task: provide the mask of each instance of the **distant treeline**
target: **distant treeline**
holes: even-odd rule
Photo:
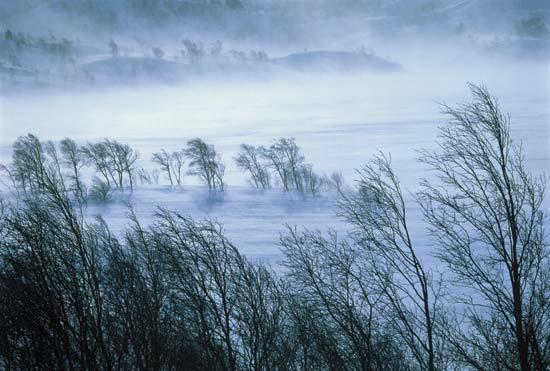
[[[275,272],[263,263],[249,261],[225,236],[222,226],[213,220],[198,221],[174,211],[158,209],[151,222],[142,223],[130,208],[128,215],[129,226],[121,233],[113,233],[103,219],[84,219],[84,192],[80,172],[83,166],[94,166],[98,182],[117,188],[133,188],[137,153],[127,146],[110,140],[78,147],[68,139],[57,145],[39,142],[33,135],[20,138],[15,144],[12,164],[8,166],[11,194],[0,202],[0,368],[8,370],[32,369],[257,370],[547,370],[550,366],[550,269],[548,240],[544,230],[544,180],[527,173],[520,145],[513,143],[508,120],[486,89],[472,86],[473,103],[445,109],[450,121],[441,129],[436,152],[423,152],[421,160],[433,171],[434,181],[424,181],[413,202],[407,201],[389,157],[380,153],[358,170],[359,178],[354,189],[339,186],[339,213],[351,229],[346,235],[287,227],[280,239],[284,269]],[[266,188],[277,179],[286,190],[311,188],[310,169],[292,139],[280,139],[267,148],[244,145],[235,161],[250,173],[252,184]],[[154,158],[175,185],[181,182],[183,158],[189,161],[190,170],[212,188],[223,189],[223,168],[213,147],[195,138],[180,152],[154,154]],[[432,237],[432,246],[420,245],[410,227],[410,209],[420,207]],[[425,261],[429,254],[436,258],[441,271]]]
[[[0,57],[7,60],[8,64],[18,68],[26,64],[37,63],[30,58],[34,55],[43,58],[57,58],[57,61],[75,63],[77,58],[93,54],[100,54],[108,51],[114,59],[130,53],[129,48],[112,39],[106,44],[104,50],[85,44],[78,40],[72,40],[64,37],[58,38],[52,35],[44,36],[39,36],[12,30],[7,28],[0,39]],[[177,50],[176,54],[169,59],[181,59],[194,64],[205,61],[223,60],[233,60],[239,62],[248,62],[261,63],[266,62],[270,59],[264,50],[251,50],[247,51],[232,49],[223,54],[223,43],[219,39],[205,46],[202,42],[188,39],[181,39],[182,48]],[[142,46],[143,56],[161,59],[165,57],[166,53],[160,46]],[[136,55],[136,50],[131,50],[131,54]]]
[[[162,21],[174,21],[174,19],[186,19],[198,18],[204,21],[214,21],[215,17],[223,16],[244,9],[241,0],[145,0],[123,0],[115,2],[92,2],[84,0],[59,0],[54,5],[50,5],[51,9],[59,11],[63,14],[77,16],[95,21],[96,23],[105,27],[123,27],[129,19],[147,21],[157,25]]]

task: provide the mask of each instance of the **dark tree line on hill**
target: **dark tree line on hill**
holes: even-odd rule
[[[78,180],[81,169],[89,159],[68,140],[57,147],[28,135],[14,145],[14,160],[7,169],[12,186],[0,203],[0,367],[7,370],[22,369],[343,370],[547,370],[550,366],[550,271],[548,242],[544,230],[544,181],[526,172],[521,147],[512,141],[509,122],[487,90],[473,86],[474,103],[446,109],[451,121],[441,129],[437,151],[423,153],[422,160],[433,170],[436,181],[424,181],[414,201],[420,205],[433,238],[433,251],[448,270],[443,277],[427,265],[409,226],[409,203],[387,156],[380,154],[360,168],[357,186],[350,190],[340,186],[339,211],[352,228],[348,235],[289,227],[280,239],[285,270],[276,273],[263,264],[249,261],[225,236],[222,226],[213,220],[198,220],[160,208],[145,227],[130,209],[126,231],[114,234],[102,219],[84,219],[83,187]],[[118,172],[102,174],[105,182],[129,184],[128,166],[120,165]]]

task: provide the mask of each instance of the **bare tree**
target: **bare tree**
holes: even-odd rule
[[[510,131],[510,118],[502,113],[497,102],[484,87],[469,85],[475,101],[454,108],[444,105],[444,112],[450,116],[450,122],[440,130],[439,151],[425,152],[422,160],[432,168],[440,179],[439,183],[424,181],[425,189],[422,194],[425,216],[440,247],[438,254],[456,276],[456,280],[467,286],[470,290],[460,290],[462,302],[467,303],[468,334],[453,344],[463,364],[477,369],[492,368],[531,370],[546,370],[550,364],[550,302],[548,298],[548,246],[545,241],[543,204],[545,185],[544,178],[535,178],[527,172],[521,147],[513,142]]]
[[[436,341],[434,329],[438,312],[439,287],[419,257],[411,235],[407,217],[407,209],[399,181],[391,167],[390,158],[380,154],[358,171],[359,177],[357,191],[350,194],[342,193],[342,198],[339,204],[340,214],[355,227],[352,235],[358,245],[362,247],[368,260],[372,263],[371,272],[384,293],[388,307],[392,312],[392,324],[407,346],[421,369],[435,370],[437,366]]]
[[[80,208],[75,208],[71,196],[72,192],[66,185],[56,147],[50,142],[40,143],[36,137],[30,136],[19,138],[15,147],[19,149],[26,148],[30,150],[25,157],[14,158],[14,169],[24,163],[32,166],[25,173],[25,181],[16,183],[25,196],[20,198],[17,204],[11,204],[3,217],[4,235],[0,243],[0,289],[2,293],[2,303],[11,303],[1,309],[4,337],[1,345],[1,352],[9,367],[20,368],[112,368],[112,359],[106,342],[104,316],[100,286],[101,266],[100,251],[93,234],[88,234],[84,226]]]
[[[85,156],[87,164],[93,166],[103,179],[104,183],[110,187],[116,185],[116,180],[113,176],[110,167],[110,162],[106,146],[103,142],[96,143],[89,143],[81,149]]]
[[[271,187],[270,175],[266,165],[263,161],[262,154],[265,150],[263,147],[257,147],[245,144],[240,145],[241,150],[235,158],[235,162],[239,168],[249,173],[251,177],[251,183],[257,188],[267,189]]]
[[[43,197],[55,203],[64,203],[66,202],[72,204],[75,200],[80,206],[82,199],[74,196],[74,191],[73,184],[69,185],[67,181],[65,172],[63,170],[63,161],[54,143],[52,142],[41,142],[35,135],[30,134],[17,138],[13,146],[12,164],[4,167],[11,178],[15,187],[14,191],[18,194],[25,194],[28,198]],[[70,175],[71,184],[75,181],[74,177]],[[81,184],[80,180],[77,181]]]
[[[72,182],[72,187],[75,194],[83,203],[86,198],[86,190],[82,180],[81,171],[82,168],[85,164],[85,159],[83,153],[74,141],[68,138],[64,138],[60,143],[60,150],[64,165],[69,168],[70,174],[69,178]]]
[[[527,172],[521,146],[513,143],[509,120],[486,89],[472,85],[473,103],[443,108],[451,121],[441,129],[437,150],[423,153],[422,161],[435,175],[416,196],[435,242],[437,257],[449,267],[447,283],[455,295],[441,295],[444,281],[420,257],[415,236],[411,234],[409,204],[388,157],[380,153],[360,170],[356,189],[348,189],[339,174],[329,179],[315,174],[293,139],[282,138],[268,148],[243,145],[235,162],[251,174],[256,186],[268,186],[271,174],[288,190],[316,193],[330,182],[340,193],[339,211],[352,229],[342,237],[332,230],[327,233],[289,228],[280,241],[285,258],[283,271],[275,273],[265,265],[247,260],[225,235],[222,225],[213,220],[198,221],[161,208],[145,228],[131,209],[129,215],[130,227],[115,235],[100,218],[94,220],[84,217],[82,167],[86,162],[95,168],[88,196],[107,199],[112,188],[133,187],[138,153],[128,146],[108,139],[79,148],[74,141],[42,142],[31,134],[16,139],[11,163],[2,168],[8,176],[9,197],[0,197],[0,369],[121,369],[334,370],[410,370],[414,369],[543,370],[550,368],[550,253],[545,233],[545,180]],[[152,157],[168,174],[172,184],[180,184],[185,158],[190,160],[190,173],[198,176],[211,189],[223,189],[224,166],[213,146],[197,138],[189,141],[186,149],[172,154],[162,151]]]
[[[131,191],[132,190],[135,176],[134,171],[136,162],[138,158],[138,153],[128,145],[109,139],[103,140],[103,142],[107,150],[108,158],[111,170],[116,174],[117,184],[120,189],[124,188],[125,184],[125,178],[128,182]]]
[[[160,165],[162,171],[165,172],[169,180],[171,186],[175,185],[174,184],[174,180],[172,176],[172,160],[170,154],[163,149],[160,150],[162,151],[153,153],[152,157],[152,161]]]
[[[148,170],[142,167],[141,167],[137,169],[137,176],[141,183],[142,184],[158,184],[158,180],[160,173],[158,169],[152,169]]]
[[[204,56],[205,53],[203,45],[199,42],[194,42],[188,39],[184,39],[186,40],[182,40],[182,42],[186,49],[185,52],[182,52],[189,60],[192,63],[197,63],[201,61]]]
[[[172,164],[173,178],[174,178],[177,185],[180,186],[182,185],[182,179],[184,174],[183,169],[186,161],[185,160],[185,152],[182,150],[178,151],[176,151],[172,152],[171,156]]]
[[[283,282],[262,265],[251,263],[245,259],[224,235],[221,225],[213,221],[197,222],[176,213],[160,210],[152,229],[155,235],[161,237],[159,244],[165,257],[169,279],[169,291],[174,294],[171,299],[178,303],[185,303],[186,307],[177,316],[183,316],[194,335],[193,342],[198,344],[209,363],[207,368],[220,368],[232,370],[267,370],[283,368],[287,361],[289,348],[285,342],[287,320],[286,302],[283,293]]]
[[[260,147],[257,149],[262,158],[272,170],[275,174],[278,181],[282,186],[285,191],[294,190],[303,193],[310,193],[315,194],[319,192],[323,186],[328,186],[330,182],[327,182],[325,177],[322,177],[315,173],[311,164],[305,162],[305,157],[301,152],[300,148],[295,142],[294,138],[281,138],[276,141],[267,149]]]
[[[185,152],[182,150],[169,153],[163,149],[159,152],[153,153],[152,161],[160,165],[162,170],[165,172],[170,182],[171,186],[175,185],[182,186],[183,168],[185,164]]]
[[[135,167],[138,157],[138,153],[128,145],[110,139],[106,139],[97,143],[88,143],[82,150],[89,164],[93,165],[97,171],[101,174],[105,182],[109,187],[113,186],[118,189],[124,189],[127,184],[132,191],[134,183],[136,167]]]
[[[321,176],[314,172],[312,164],[305,164],[301,166],[300,172],[303,185],[303,191],[315,195],[319,193],[323,189],[329,188],[331,185],[330,179],[327,179],[326,175]]]
[[[323,358],[325,366],[320,368],[337,369],[348,368],[361,370],[402,369],[405,365],[398,357],[392,358],[401,352],[396,342],[387,341],[383,324],[391,319],[391,315],[384,314],[384,288],[373,281],[369,257],[365,255],[361,247],[338,238],[336,232],[330,231],[327,239],[315,231],[298,232],[291,227],[281,239],[289,280],[292,289],[291,294],[302,303],[292,311],[297,326],[307,325],[311,333],[305,335],[313,337],[313,345],[319,357]],[[303,317],[311,312],[312,318]]]
[[[105,273],[109,282],[106,286],[106,302],[116,320],[112,321],[113,325],[113,347],[119,355],[117,369],[135,368],[156,370],[173,367],[170,360],[172,351],[176,349],[184,356],[189,354],[182,348],[178,349],[177,343],[169,344],[177,334],[169,308],[166,304],[168,300],[168,277],[160,250],[159,240],[148,230],[142,227],[134,212],[130,209],[129,218],[132,227],[126,231],[123,242],[114,239],[107,233],[103,233],[108,239],[110,247],[106,255],[108,263]]]
[[[189,174],[198,176],[201,180],[205,182],[209,189],[214,190],[218,189],[223,191],[224,187],[223,177],[225,170],[225,166],[221,161],[220,157],[215,150],[213,145],[209,145],[199,138],[195,138],[187,142],[187,147],[184,151],[185,156],[190,160],[189,165]]]
[[[300,154],[300,150],[293,138],[280,138],[267,149],[263,151],[263,157],[268,161],[269,165],[276,173],[284,189],[287,191],[291,189],[302,190],[302,182],[300,176],[300,168],[304,161],[304,156]]]
[[[235,314],[239,299],[237,282],[240,276],[237,262],[242,258],[235,247],[223,237],[220,226],[210,222],[199,224],[180,215],[161,210],[158,214],[157,230],[161,230],[168,239],[164,244],[164,251],[169,262],[169,268],[173,284],[172,289],[176,295],[177,300],[189,303],[191,310],[184,313],[189,316],[185,321],[195,326],[194,332],[198,335],[197,340],[209,358],[219,367],[235,371],[238,367],[238,349],[235,342],[236,321]]]
[[[19,137],[13,146],[12,165],[9,170],[10,174],[18,186],[20,190],[24,191],[37,192],[43,186],[46,174],[46,156],[43,147],[38,138],[31,134],[25,136]]]
[[[235,316],[237,320],[236,332],[238,337],[237,346],[240,356],[241,369],[256,370],[269,370],[285,368],[289,352],[286,342],[285,334],[288,319],[282,281],[263,265],[251,263],[242,258],[238,263],[240,274],[238,283],[240,300],[237,306]]]
[[[244,51],[232,49],[229,52],[234,59],[240,62],[243,62],[247,60],[247,56],[245,52]]]
[[[272,163],[277,172],[281,175],[280,173],[284,173],[281,179],[285,178],[287,186],[284,188],[292,187],[299,191],[303,191],[303,187],[300,169],[305,160],[304,156],[300,153],[300,149],[296,144],[294,138],[286,139],[288,138],[281,138],[271,146],[269,150],[271,158],[275,160]]]

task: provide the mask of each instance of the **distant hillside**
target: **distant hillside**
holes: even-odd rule
[[[0,1],[0,26],[13,28],[19,25],[34,26],[43,30],[62,29],[63,25],[58,23],[52,16],[63,16],[68,23],[79,24],[89,22],[101,26],[103,30],[130,31],[137,27],[152,26],[156,29],[170,26],[195,29],[199,31],[222,30],[235,37],[247,37],[251,34],[266,32],[283,23],[286,31],[300,30],[299,25],[315,24],[329,19],[336,20],[363,19],[367,26],[372,19],[376,22],[405,25],[414,24],[425,25],[450,22],[457,24],[461,22],[471,27],[489,29],[496,24],[507,24],[512,28],[514,21],[537,11],[548,17],[550,10],[550,1],[544,0],[383,0],[116,0],[18,0],[14,1]]]
[[[309,52],[294,53],[284,57],[276,59],[272,62],[292,68],[299,69],[321,68],[323,69],[348,71],[368,69],[380,71],[396,71],[401,69],[401,65],[373,55],[365,53],[338,52],[332,51],[313,51]]]

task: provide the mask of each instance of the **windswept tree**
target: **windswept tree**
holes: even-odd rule
[[[497,102],[484,87],[469,85],[475,101],[455,107],[444,106],[444,111],[451,119],[440,131],[438,151],[424,153],[422,160],[433,169],[439,180],[435,182],[424,181],[422,197],[425,216],[439,245],[438,255],[455,276],[454,282],[460,282],[455,293],[466,306],[464,316],[468,326],[454,326],[448,331],[456,356],[463,366],[478,369],[502,369],[543,370],[550,368],[550,304],[549,249],[545,240],[543,203],[545,186],[544,179],[531,176],[526,168],[521,146],[512,141],[509,116],[502,113]]]
[[[264,265],[242,259],[239,263],[240,275],[239,285],[241,290],[240,301],[236,310],[236,318],[239,319],[236,329],[241,356],[241,368],[256,370],[289,369],[290,361],[295,350],[289,346],[287,334],[290,320],[287,308],[287,301],[284,281]]]
[[[408,347],[419,368],[432,371],[439,368],[442,355],[437,353],[438,347],[435,330],[438,313],[439,285],[420,258],[412,236],[407,213],[407,207],[400,183],[392,168],[389,157],[380,154],[358,171],[359,177],[356,191],[349,193],[341,192],[342,197],[339,203],[340,214],[353,226],[352,237],[363,253],[363,259],[368,260],[370,274],[383,294],[390,324]]]
[[[407,369],[402,348],[394,332],[386,333],[385,323],[392,318],[386,311],[384,297],[384,287],[379,285],[373,280],[369,257],[365,255],[361,247],[340,238],[334,231],[330,231],[327,238],[317,231],[298,232],[295,228],[289,228],[281,240],[290,287],[291,314],[303,346],[308,344],[311,349],[301,355],[308,364],[320,363],[314,368],[323,369],[344,369],[369,370],[391,369],[396,370]],[[306,353],[313,354],[313,358],[308,357]],[[305,331],[305,338],[299,335]]]
[[[19,137],[13,145],[12,163],[10,167],[5,167],[16,186],[18,191],[38,192],[43,187],[46,175],[46,155],[42,144],[36,136],[30,134]]]
[[[189,159],[189,174],[197,176],[207,185],[209,189],[214,190],[218,189],[223,191],[224,187],[223,177],[225,170],[225,166],[222,162],[220,157],[215,150],[214,146],[206,143],[201,138],[196,138],[187,142],[187,146],[184,151],[185,157]]]
[[[105,325],[100,286],[101,267],[99,247],[94,234],[88,234],[84,227],[81,209],[76,207],[71,189],[67,187],[56,147],[51,142],[41,143],[33,135],[19,138],[14,147],[18,151],[11,166],[15,179],[18,195],[26,194],[5,208],[1,224],[0,254],[1,330],[0,350],[3,366],[10,368],[75,368],[112,368],[113,364],[106,344]],[[27,169],[21,174],[21,165]]]
[[[169,180],[171,186],[175,185],[174,184],[174,180],[172,176],[172,162],[170,154],[163,149],[162,148],[160,152],[156,152],[152,154],[152,161],[157,164],[160,165],[161,171],[165,172]]]
[[[86,200],[82,194],[84,187],[80,175],[81,160],[76,152],[73,159],[74,163],[69,164],[68,149],[62,143],[59,150],[53,142],[41,142],[35,135],[29,134],[17,139],[13,146],[12,164],[3,167],[12,181],[15,193],[23,193],[32,198],[42,196],[55,196],[54,202],[66,201],[70,203],[76,202],[80,205]],[[67,175],[65,167],[69,170]],[[76,147],[71,149],[77,151]]]
[[[111,168],[116,175],[118,187],[122,189],[125,185],[125,178],[128,183],[130,190],[132,190],[135,177],[135,165],[138,158],[138,153],[132,148],[129,145],[118,142],[114,140],[107,139],[103,142],[107,149],[107,153],[109,157]]]
[[[162,148],[160,152],[153,153],[152,157],[152,161],[160,165],[162,171],[165,172],[170,182],[170,186],[176,185],[181,186],[182,182],[183,172],[183,167],[185,163],[185,155],[184,151],[176,151],[169,153]]]
[[[314,171],[312,164],[303,164],[301,167],[301,175],[303,186],[303,192],[309,193],[315,195],[319,193],[323,189],[329,188],[333,185],[330,179],[324,175],[321,176]]]
[[[40,193],[33,197],[29,193],[14,202],[0,201],[0,349],[0,363],[8,369],[179,369],[184,365],[192,369],[265,370],[289,368],[293,349],[286,336],[289,327],[282,281],[264,266],[249,262],[225,236],[220,225],[212,221],[199,222],[161,209],[149,227],[144,228],[131,211],[130,216],[131,226],[121,239],[110,232],[103,220],[85,222],[80,209],[75,208],[54,164],[49,163],[51,146],[44,144],[46,162],[36,188]]]
[[[111,238],[107,258],[108,264],[105,271],[106,279],[105,302],[117,318],[113,323],[113,332],[112,341],[120,362],[117,368],[174,369],[177,364],[187,361],[190,366],[198,366],[195,361],[199,358],[193,346],[189,341],[188,326],[185,322],[174,323],[177,313],[173,312],[168,304],[170,295],[169,288],[168,272],[160,250],[163,238],[153,230],[144,228],[138,220],[134,212],[129,210],[130,229],[126,230],[122,241]]]
[[[293,138],[281,138],[276,141],[268,148],[260,147],[259,151],[263,159],[276,176],[276,178],[285,191],[294,190],[301,192],[318,193],[322,186],[327,185],[326,179],[313,172],[312,165],[305,162],[305,158],[300,149]]]
[[[240,147],[240,151],[234,160],[239,168],[249,173],[251,178],[250,181],[255,187],[264,189],[272,187],[271,186],[270,174],[262,154],[266,150],[262,147],[256,147],[251,145],[243,144]]]
[[[103,142],[96,143],[88,143],[87,145],[82,147],[82,151],[85,155],[87,166],[93,166],[100,175],[104,182],[106,184],[110,187],[112,186],[114,187],[116,183],[116,179],[113,177],[110,162],[109,156],[107,152],[107,148]]]
[[[178,186],[182,185],[183,174],[184,175],[183,169],[186,162],[185,159],[185,154],[183,150],[179,150],[181,151],[175,151],[171,153],[172,166],[173,178]]]
[[[190,63],[198,63],[204,58],[205,52],[203,45],[199,42],[194,42],[188,39],[184,39],[186,40],[182,40],[182,44],[185,46],[185,50],[182,50],[182,54],[189,59]]]
[[[136,163],[139,156],[137,152],[128,145],[114,140],[107,139],[96,143],[89,143],[85,146],[82,149],[88,163],[94,166],[96,170],[103,177],[104,183],[111,187],[123,190],[127,185],[132,191],[136,174]]]
[[[160,175],[160,171],[157,169],[152,169],[148,170],[142,167],[140,167],[137,171],[137,176],[140,181],[141,184],[158,184],[158,180]]]
[[[190,340],[199,346],[202,354],[206,357],[208,368],[232,370],[248,370],[277,369],[288,355],[280,352],[284,348],[284,299],[281,295],[280,283],[267,269],[247,262],[237,249],[224,235],[221,226],[214,221],[196,222],[177,213],[160,210],[157,214],[153,228],[157,236],[161,236],[160,247],[166,261],[170,284],[169,288],[175,308],[181,308],[177,318],[188,326],[194,337]]]
[[[304,156],[301,154],[300,149],[296,144],[294,138],[280,138],[267,149],[264,153],[265,159],[269,161],[271,167],[277,174],[282,185],[285,190],[296,189],[298,192],[303,190],[301,175],[300,171],[301,167],[305,160]]]
[[[81,169],[85,166],[85,158],[83,153],[75,142],[72,139],[66,138],[61,141],[59,146],[62,157],[62,162],[65,167],[68,168],[70,174],[68,178],[70,179],[72,184],[71,187],[76,196],[82,201],[85,201],[86,197],[86,189],[82,179]]]

